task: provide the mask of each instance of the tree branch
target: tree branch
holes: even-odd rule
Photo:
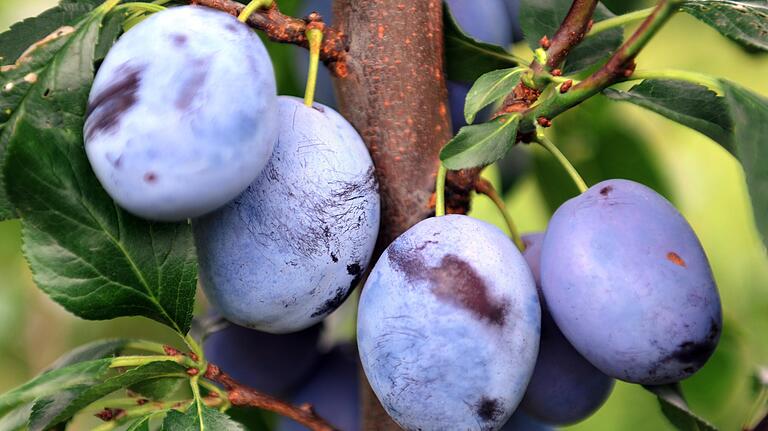
[[[305,19],[294,18],[281,13],[275,1],[270,8],[255,11],[248,19],[247,24],[256,29],[263,31],[269,39],[276,42],[294,44],[305,48],[309,46],[305,33],[308,22],[322,21],[323,17],[316,13],[312,14]],[[333,74],[341,77],[346,76],[346,54],[348,50],[348,41],[345,34],[327,25],[323,29],[323,40],[320,53],[320,58]],[[216,9],[237,16],[246,7],[242,4],[231,0],[190,0],[190,3]]]
[[[305,404],[297,407],[243,385],[236,381],[214,364],[208,364],[204,377],[221,385],[227,390],[229,402],[235,406],[244,406],[268,410],[291,419],[305,426],[314,431],[339,431],[315,413],[311,405]]]

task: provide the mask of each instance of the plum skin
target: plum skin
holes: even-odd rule
[[[536,365],[531,379],[519,408],[533,418],[548,424],[559,425],[571,424],[587,418],[606,401],[614,386],[614,380],[601,372],[576,351],[563,335],[550,315],[540,287],[540,259],[542,242],[544,237],[543,232],[522,236],[526,247],[523,254],[536,280],[542,308],[541,340]]]
[[[181,6],[156,13],[123,35],[110,51],[98,71],[90,94],[88,112],[84,129],[86,151],[93,170],[106,191],[121,207],[141,217],[161,221],[179,221],[202,215],[222,206],[243,191],[257,176],[269,160],[276,136],[276,86],[271,61],[263,44],[255,33],[228,14],[197,6]]]
[[[341,305],[360,280],[370,260],[378,233],[380,213],[380,200],[372,160],[361,138],[350,124],[330,108],[316,103],[313,108],[304,106],[302,99],[280,96],[279,101],[279,136],[272,157],[263,172],[241,195],[219,210],[193,221],[193,230],[197,247],[202,287],[208,299],[227,319],[243,326],[272,333],[286,333],[303,329],[321,320]]]
[[[581,354],[605,374],[628,382],[646,384],[664,384],[682,380],[701,368],[716,348],[722,326],[722,314],[719,296],[706,255],[693,230],[683,217],[668,201],[646,186],[627,180],[614,179],[602,182],[562,205],[551,218],[542,246],[541,263],[542,288],[549,311],[564,335]]]
[[[275,335],[231,324],[209,335],[203,345],[207,360],[217,365],[238,381],[255,389],[273,395],[283,396],[296,387],[306,378],[321,358],[320,336],[324,325],[319,323],[297,333]]]
[[[522,256],[511,241],[498,228],[466,216],[448,215],[422,221],[397,238],[383,253],[367,280],[359,303],[357,339],[363,368],[373,390],[390,416],[405,430],[471,429],[495,430],[503,426],[520,401],[532,372],[538,348],[540,311],[534,280]]]

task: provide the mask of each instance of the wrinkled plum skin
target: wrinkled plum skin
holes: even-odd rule
[[[397,238],[384,252],[368,278],[359,303],[357,339],[362,365],[371,386],[389,415],[406,430],[497,430],[504,424],[519,403],[532,372],[538,348],[540,309],[534,280],[522,256],[511,241],[498,228],[466,216],[449,215],[422,221]]]
[[[279,137],[271,160],[260,176],[246,191],[223,208],[193,222],[202,285],[207,297],[227,319],[243,326],[273,333],[285,333],[303,329],[321,320],[341,305],[360,280],[370,260],[378,233],[380,210],[378,187],[371,158],[360,137],[348,122],[330,108],[317,104],[312,108],[304,106],[301,99],[280,96],[279,101]]]
[[[530,416],[543,422],[556,425],[563,425],[578,422],[589,416],[603,404],[608,397],[614,385],[614,380],[601,372],[580,355],[565,338],[549,314],[543,296],[539,291],[542,307],[542,318],[540,348],[534,372],[521,404],[521,409]],[[526,248],[523,254],[537,282],[540,287],[540,257],[543,233],[525,235],[523,238]]]
[[[360,399],[359,376],[356,357],[356,352],[352,345],[341,345],[336,347],[322,357],[313,374],[290,398],[291,402],[298,406],[307,403],[311,404],[316,412],[338,429],[346,431],[355,431],[361,429],[360,413]],[[305,431],[306,428],[287,418],[281,417],[277,427],[277,431]]]
[[[254,330],[231,324],[220,330],[209,335],[204,344],[206,359],[219,366],[226,372],[242,383],[269,394],[281,396],[297,386],[311,371],[321,358],[319,340],[323,325],[319,323],[297,333],[276,335]]]
[[[678,381],[691,375],[705,363],[716,348],[722,325],[720,300],[707,258],[695,234],[684,218],[669,202],[652,190],[640,184],[625,180],[608,180],[591,187],[587,192],[563,204],[552,217],[542,245],[541,263],[542,287],[549,311],[564,335],[585,358],[607,375],[633,383],[660,384]]]
[[[228,14],[196,6],[175,7],[153,15],[122,36],[109,53],[99,69],[90,94],[88,112],[84,130],[86,151],[94,171],[104,188],[121,207],[144,218],[163,221],[177,221],[202,215],[222,206],[242,192],[253,181],[269,160],[276,136],[276,86],[271,62],[262,43],[253,31]]]

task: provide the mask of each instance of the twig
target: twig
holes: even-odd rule
[[[228,398],[230,403],[235,406],[247,406],[271,411],[291,419],[305,426],[314,431],[339,431],[315,413],[311,405],[305,404],[297,407],[243,385],[236,381],[214,364],[209,364],[204,377],[220,384],[228,391]]]
[[[301,19],[285,15],[280,12],[275,1],[270,8],[260,9],[251,14],[247,21],[247,25],[264,32],[269,39],[276,42],[294,44],[309,49],[309,44],[305,33],[309,22],[322,21],[322,17],[315,12],[305,19]],[[349,48],[346,34],[326,25],[323,29],[323,40],[320,51],[320,59],[336,76],[343,77],[347,75],[345,60],[346,54]],[[199,5],[223,11],[237,17],[245,7],[243,4],[230,0],[190,0],[190,3]]]
[[[490,182],[483,178],[478,178],[475,184],[475,188],[476,192],[487,196],[495,205],[501,213],[510,232],[510,237],[521,252],[525,252],[525,243],[523,242],[518,229],[507,209],[504,201]]]

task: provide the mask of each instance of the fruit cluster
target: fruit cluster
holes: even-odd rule
[[[212,336],[205,345],[209,358],[255,388],[319,404],[318,411],[350,429],[359,428],[357,378],[348,349],[323,349],[318,341],[323,319],[343,303],[367,271],[379,230],[380,199],[372,160],[360,136],[340,114],[326,106],[277,95],[271,62],[262,43],[250,29],[227,14],[188,5],[154,14],[120,39],[101,65],[92,89],[84,135],[88,158],[102,185],[120,206],[139,216],[160,222],[192,220],[203,289],[218,312],[235,324]],[[484,430],[510,429],[525,419],[516,409],[548,424],[569,424],[586,418],[607,399],[615,379],[649,385],[677,382],[700,370],[716,347],[722,325],[720,300],[707,259],[693,230],[673,206],[651,189],[628,180],[609,180],[596,185],[558,208],[545,233],[525,236],[523,253],[498,228],[463,215],[435,216],[412,227],[386,248],[367,279],[358,308],[357,342],[363,369],[382,405],[397,423],[407,430],[465,429]],[[352,415],[340,420],[334,408]],[[448,1],[459,10],[462,2]]]
[[[84,146],[99,181],[119,205],[141,217],[159,221],[181,221],[192,219],[203,287],[209,300],[230,320],[241,325],[275,333],[297,331],[314,325],[338,307],[361,279],[371,257],[378,233],[380,201],[372,161],[362,140],[352,126],[333,109],[316,103],[310,108],[294,97],[277,96],[271,61],[260,39],[251,29],[228,14],[198,6],[175,7],[152,16],[124,35],[113,47],[99,69],[90,95]]]

